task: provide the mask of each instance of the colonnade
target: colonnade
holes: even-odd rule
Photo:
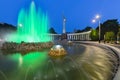
[[[90,32],[92,31],[87,31],[89,32],[77,33],[68,34],[67,37],[68,40],[76,41],[85,40],[91,40],[90,37]]]
[[[67,39],[73,41],[80,41],[85,40],[83,41],[87,40],[85,41],[91,40],[90,37],[90,35],[91,31],[87,31],[89,32],[76,33],[67,34]],[[49,34],[49,36],[51,39],[52,40],[59,40],[61,38],[61,34]]]

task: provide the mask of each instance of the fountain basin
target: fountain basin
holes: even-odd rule
[[[34,43],[36,42],[31,43],[23,42],[19,43],[13,42],[7,42],[3,43],[3,44],[1,48],[2,51],[4,52],[11,53],[18,52],[22,53],[26,53],[34,51],[43,51],[44,49],[48,49],[52,47],[53,45],[53,43],[51,42],[40,42]]]

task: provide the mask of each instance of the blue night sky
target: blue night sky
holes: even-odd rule
[[[55,30],[59,33],[63,32],[62,31],[62,13],[67,19],[66,26],[67,32],[73,32],[74,29],[83,29],[88,25],[93,27],[94,29],[98,24],[98,22],[94,23],[94,24],[91,22],[94,17],[96,14],[100,14],[101,16],[101,22],[103,22],[107,20],[108,19],[120,19],[120,0],[74,0],[76,1],[72,0],[34,0],[37,7],[40,7],[41,9],[44,13],[47,12],[49,19],[50,23],[50,27],[54,27]],[[0,22],[5,22],[10,24],[17,25],[17,20],[18,14],[21,8],[29,8],[29,6],[32,0],[0,0]]]

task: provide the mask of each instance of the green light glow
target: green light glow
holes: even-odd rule
[[[48,19],[47,15],[42,13],[40,9],[36,9],[34,1],[33,0],[28,11],[24,9],[21,10],[18,17],[18,26],[17,33],[16,33],[13,35],[11,36],[13,37],[9,36],[11,37],[7,40],[20,43],[21,41],[28,42],[45,42],[50,41],[50,37],[47,35],[48,27]]]
[[[10,59],[9,60],[16,64],[13,71],[8,75],[11,75],[11,77],[9,77],[9,80],[33,80],[33,78],[35,74],[38,70],[41,70],[42,71],[44,67],[44,65],[45,65],[48,58],[47,53],[47,51],[43,52],[32,52],[25,55],[21,55],[20,53],[12,54],[13,55],[8,55],[6,56]]]
[[[14,61],[18,63],[18,67],[27,68],[30,66],[32,66],[33,69],[37,69],[36,68],[43,65],[44,64],[44,60],[45,62],[47,58],[47,52],[33,52],[29,53],[25,55],[22,56],[20,53],[17,53],[12,55],[8,55],[9,58]],[[34,66],[33,67],[33,65],[34,65]]]

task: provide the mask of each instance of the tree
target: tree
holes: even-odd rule
[[[16,32],[17,31],[17,27],[10,24],[4,23],[0,23],[0,37],[1,39],[5,39],[6,35],[10,35]]]
[[[120,28],[119,26],[119,30],[117,34],[117,41],[120,41]]]
[[[120,43],[120,32],[119,31],[117,35],[117,39]]]
[[[86,32],[91,30],[93,28],[89,26],[88,26],[82,30],[78,29],[77,31],[76,28],[74,32],[77,33]]]
[[[117,19],[111,19],[113,20],[108,20],[103,23],[104,24],[100,24],[101,28],[101,39],[104,39],[104,36],[106,32],[108,32],[112,31],[115,35],[117,35],[119,28],[119,24]],[[99,27],[97,27],[97,30],[99,30]],[[114,37],[116,38],[117,36]]]
[[[105,35],[105,40],[108,41],[113,41],[115,37],[115,36],[114,32],[110,31],[111,32],[106,32]]]
[[[75,33],[81,33],[82,31],[78,29],[78,30],[75,31]]]
[[[48,32],[52,34],[57,34],[53,27],[51,27]]]
[[[120,30],[117,35],[120,39]]]
[[[91,40],[95,41],[99,39],[99,35],[97,30],[93,29],[90,34],[90,36]]]
[[[86,28],[81,31],[85,31],[84,32],[92,30],[92,27],[88,26]]]

